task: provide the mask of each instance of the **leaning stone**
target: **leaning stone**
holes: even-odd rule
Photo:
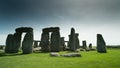
[[[61,56],[60,55],[60,54],[56,52],[52,52],[51,51],[50,56],[55,57]]]
[[[97,51],[101,53],[106,53],[107,52],[106,49],[106,44],[101,34],[97,34]]]

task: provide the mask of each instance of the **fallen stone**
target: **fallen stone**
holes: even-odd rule
[[[50,56],[55,57],[61,56],[60,55],[60,54],[56,52],[52,52],[51,51]]]
[[[81,54],[77,53],[70,53],[68,54],[63,54],[60,56],[67,57],[81,57]]]

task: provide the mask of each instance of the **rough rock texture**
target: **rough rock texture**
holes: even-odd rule
[[[64,37],[61,37],[60,40],[60,50],[64,51],[66,47],[65,44]]]
[[[5,53],[12,53],[13,45],[14,35],[10,34],[8,34],[6,41]]]
[[[79,37],[78,39],[79,34],[77,33],[75,34],[76,42],[76,49],[79,49],[80,48]]]
[[[32,49],[33,41],[33,33],[30,32],[26,33],[26,34],[22,43],[22,46],[23,54],[27,54],[32,53]]]
[[[14,34],[14,38],[13,42],[14,40],[12,52],[15,53],[17,53],[19,50],[21,43],[21,33],[19,32],[15,33]]]
[[[40,45],[41,47],[41,51],[44,52],[49,52],[50,51],[49,40],[49,33],[42,33]]]
[[[70,49],[70,51],[71,51],[75,52],[76,48],[76,42],[75,31],[73,27],[71,30],[71,34],[69,36],[69,41],[68,45]]]
[[[51,36],[51,42],[50,46],[51,52],[59,52],[60,50],[60,35],[59,31],[56,31],[52,33]]]
[[[106,49],[106,44],[101,34],[97,34],[97,51],[101,53],[106,53],[107,52]]]
[[[52,52],[56,52],[60,51],[60,36],[59,29],[60,31],[59,27],[52,27],[48,28],[44,28],[42,31],[43,31],[40,45],[42,49],[42,52],[47,52],[51,51]],[[49,34],[51,31],[51,39],[49,38]]]
[[[13,34],[15,35],[9,34],[6,40],[6,45],[5,52],[8,53],[8,52],[11,53],[17,53],[19,50],[21,43],[21,36],[23,32],[24,32],[28,33],[26,34],[23,42],[22,47],[24,53],[31,53],[32,52],[32,48],[30,47],[32,47],[33,39],[33,29],[30,27],[19,27],[21,28],[16,28],[15,32],[16,31],[17,32]]]

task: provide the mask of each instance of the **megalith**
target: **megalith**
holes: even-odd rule
[[[76,49],[76,42],[75,29],[73,28],[71,28],[71,32],[69,36],[69,44],[68,45],[70,49],[70,51],[75,51]]]
[[[49,33],[42,33],[40,45],[41,47],[41,51],[44,52],[49,52],[50,51],[49,42]]]
[[[44,32],[42,34],[40,46],[41,46],[41,51],[43,52],[47,52],[51,51],[52,52],[56,52],[60,51],[60,34],[59,29],[60,31],[59,27],[52,27],[48,28],[45,28],[41,31]],[[51,31],[51,35],[49,38],[49,34]]]
[[[8,53],[17,53],[18,52],[21,45],[21,36],[23,32],[26,32],[26,34],[24,38],[24,40],[22,44],[23,53],[31,53],[32,51],[33,37],[33,29],[30,27],[19,27],[21,28],[16,28],[15,31],[17,31],[13,34],[9,34],[6,40],[6,45],[5,52]]]
[[[21,37],[22,33],[18,32],[14,33],[14,38],[13,42],[14,40],[13,45],[12,52],[15,53],[17,53],[19,50],[21,43]]]
[[[64,37],[61,37],[60,40],[60,50],[64,51],[66,49]]]
[[[82,40],[82,46],[83,44],[82,48],[84,49],[87,49],[87,44],[85,39],[83,42]]]
[[[97,34],[97,51],[100,53],[106,53],[107,52],[106,48],[106,44],[101,34]]]
[[[79,37],[78,39],[79,34],[77,33],[75,34],[76,40],[76,48],[79,49],[80,48]]]
[[[59,52],[60,50],[60,35],[59,31],[56,31],[52,33],[51,36],[51,45],[50,43],[51,52]]]
[[[27,32],[22,43],[22,46],[23,54],[27,54],[32,53],[32,49],[33,41],[33,33],[31,32]]]
[[[13,42],[14,38],[14,35],[12,34],[8,34],[6,41],[5,53],[12,53],[13,46],[14,40]]]

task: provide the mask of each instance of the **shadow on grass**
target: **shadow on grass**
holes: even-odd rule
[[[18,53],[9,53],[1,52],[0,50],[0,57],[12,56],[16,56],[25,55],[29,55],[27,54],[23,54],[22,52]],[[45,54],[50,52],[45,52],[37,51],[32,53],[40,53],[38,54],[43,53]]]
[[[0,52],[0,57],[12,56],[16,56],[25,55],[27,54],[19,53],[8,53]]]

